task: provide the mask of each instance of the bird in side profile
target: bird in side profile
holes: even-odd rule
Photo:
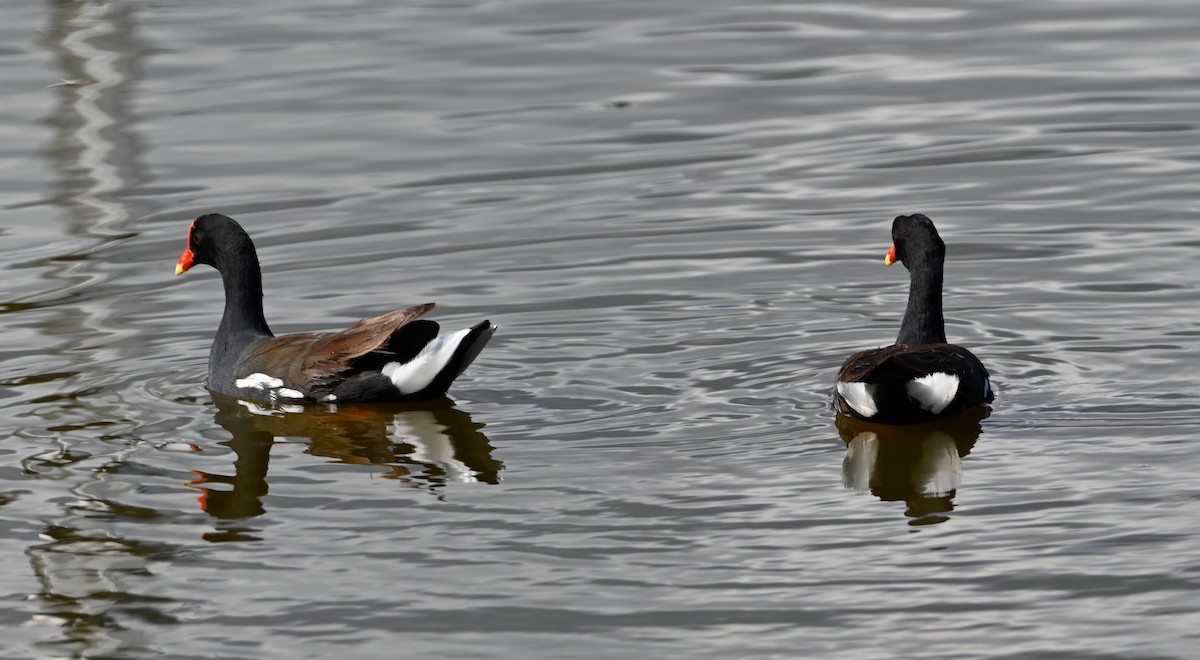
[[[245,230],[234,220],[221,214],[206,214],[191,222],[187,247],[175,267],[178,276],[196,264],[208,264],[220,273],[225,289],[225,309],[211,349],[207,385],[210,390],[248,400],[290,402],[394,402],[433,399],[444,395],[453,381],[470,365],[495,332],[496,326],[485,320],[469,328],[439,336],[439,324],[419,318],[434,308],[433,302],[402,309],[356,323],[341,332],[293,334],[275,337],[264,318],[261,269],[254,245]]]
[[[931,220],[923,214],[895,217],[892,228],[893,243],[885,259],[885,266],[901,261],[910,273],[909,299],[895,345],[860,352],[850,356],[839,370],[834,396],[836,410],[853,417],[883,424],[912,424],[952,417],[966,410],[992,402],[994,398],[989,373],[980,361],[967,349],[946,342],[942,302],[943,269],[945,246]]]

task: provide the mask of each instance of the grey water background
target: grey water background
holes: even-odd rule
[[[783,657],[1182,658],[1200,649],[1200,454],[1197,450],[1200,208],[1200,9],[1192,2],[876,2],[740,4],[713,0],[330,2],[6,2],[0,10],[0,355],[0,658]],[[404,305],[437,300],[436,319],[452,329],[490,317],[502,330],[452,392],[454,405],[415,410],[318,410],[296,415],[214,400],[200,385],[223,298],[213,270],[171,275],[192,217],[211,210],[238,217],[255,237],[264,263],[268,318],[277,332],[334,328]],[[905,271],[882,266],[893,215],[927,212],[947,240],[947,333],[990,366],[1000,397],[985,421],[905,434],[837,427],[827,393],[845,355],[893,340],[906,295]]]

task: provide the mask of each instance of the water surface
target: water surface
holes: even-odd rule
[[[483,657],[1191,657],[1200,642],[1200,559],[1196,280],[1200,18],[1191,2],[732,5],[726,2],[276,2],[63,2],[6,6],[0,29],[0,237],[4,259],[0,441],[0,648],[4,657],[267,658]],[[403,305],[434,300],[446,328],[491,318],[502,330],[453,390],[450,405],[284,413],[213,398],[200,385],[223,300],[214,271],[171,276],[191,218],[212,210],[238,217],[254,236],[264,263],[267,316],[276,332],[330,329]],[[891,432],[838,422],[829,407],[829,386],[844,356],[894,339],[907,292],[903,270],[881,266],[893,215],[927,212],[947,239],[947,333],[989,365],[1000,393],[990,417],[937,428]]]

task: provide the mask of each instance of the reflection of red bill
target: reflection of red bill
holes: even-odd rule
[[[197,475],[198,479],[188,480],[183,482],[185,486],[194,486],[200,484],[207,483],[208,481],[207,474],[201,471],[197,470],[192,470],[190,471]]]

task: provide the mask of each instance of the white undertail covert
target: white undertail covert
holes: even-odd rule
[[[445,368],[459,346],[469,333],[471,329],[464,329],[459,331],[436,337],[431,341],[411,360],[405,363],[393,362],[386,364],[381,371],[404,395],[418,392],[429,386],[437,375]]]

